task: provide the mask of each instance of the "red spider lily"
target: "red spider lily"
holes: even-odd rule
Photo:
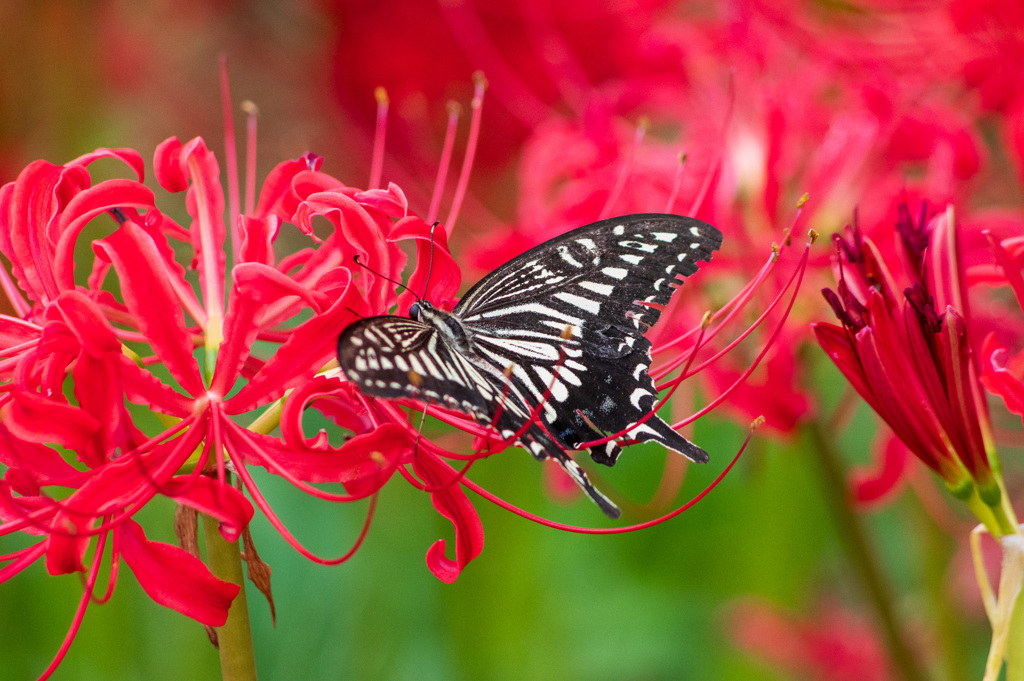
[[[19,316],[0,316],[0,461],[7,468],[0,486],[0,535],[22,532],[36,538],[32,545],[4,556],[0,580],[7,580],[41,557],[51,573],[88,572],[87,590],[67,641],[46,676],[64,654],[90,599],[103,600],[91,592],[108,539],[112,547],[111,590],[122,558],[154,600],[210,626],[222,626],[239,586],[218,579],[187,550],[148,539],[132,516],[158,494],[216,518],[225,540],[235,542],[254,514],[250,500],[231,484],[232,471],[249,497],[300,552],[320,562],[341,562],[313,557],[284,527],[262,497],[249,468],[256,464],[288,479],[305,492],[336,502],[370,498],[416,450],[416,429],[391,405],[368,403],[337,377],[316,376],[333,362],[337,331],[361,316],[408,308],[412,295],[398,296],[384,278],[399,276],[406,262],[400,241],[432,239],[429,225],[411,213],[398,186],[361,192],[319,171],[320,159],[312,156],[278,165],[264,183],[258,205],[229,229],[222,216],[225,205],[217,161],[200,138],[184,144],[172,138],[158,147],[154,163],[157,183],[169,193],[183,192],[190,223],[181,225],[157,208],[154,193],[143,185],[143,160],[134,150],[100,150],[62,166],[36,161],[0,191],[0,249],[11,262],[13,278],[0,271],[0,281]],[[434,504],[456,524],[456,560],[445,559],[442,546],[428,552],[429,567],[449,582],[480,549],[483,535],[474,511],[437,457],[443,450],[419,444],[415,465],[421,476],[435,480]],[[461,278],[441,233],[420,254],[410,284],[440,300],[452,298]],[[301,425],[303,407],[316,399],[315,406],[354,434],[339,447],[329,446],[324,435],[307,439]],[[313,235],[314,218],[329,227],[317,245],[278,260],[273,247],[284,227]],[[92,269],[75,271],[74,251],[84,227],[101,224],[108,234],[92,241]],[[92,183],[91,164],[111,158],[129,167],[132,177]],[[173,241],[191,247],[198,285],[194,288],[174,256]],[[129,403],[148,409],[171,426],[156,434],[137,422]],[[224,242],[230,230],[239,243],[237,261],[227,269]],[[307,482],[342,482],[346,494],[325,493]],[[268,360],[252,349],[257,342],[278,348]],[[380,277],[355,266],[356,257]],[[263,434],[280,422],[279,436]],[[431,251],[433,276],[426,282]]]
[[[875,628],[860,618],[834,604],[823,604],[813,616],[797,617],[783,613],[765,603],[748,601],[734,604],[727,613],[727,626],[737,647],[763,661],[769,666],[783,671],[788,678],[811,678],[823,681],[879,681],[892,678],[891,664]]]
[[[823,292],[842,324],[815,323],[814,330],[821,346],[861,396],[892,429],[898,438],[921,460],[939,475],[958,497],[970,500],[976,494],[989,508],[1003,509],[1006,497],[996,467],[987,408],[980,385],[977,358],[971,347],[963,273],[958,261],[957,231],[950,210],[928,219],[923,207],[920,219],[914,220],[904,206],[898,222],[903,289],[872,241],[862,235],[855,221],[846,238],[835,236],[838,293],[826,288]]]

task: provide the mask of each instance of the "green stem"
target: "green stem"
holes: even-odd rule
[[[898,623],[893,607],[894,600],[891,589],[885,578],[860,517],[848,504],[848,490],[840,457],[832,446],[833,437],[823,432],[820,424],[812,424],[808,429],[812,437],[818,457],[826,494],[831,506],[849,557],[858,573],[883,630],[889,655],[905,681],[924,681],[926,677],[907,643],[905,635]]]
[[[1006,672],[1005,681],[1024,681],[1024,599],[1018,595],[1014,605],[1007,635],[1006,660]]]
[[[230,608],[227,620],[224,626],[216,628],[218,639],[223,681],[253,681],[257,678],[240,552],[238,542],[227,542],[219,532],[217,519],[203,514],[203,524],[209,568],[218,578],[238,584],[241,588]]]

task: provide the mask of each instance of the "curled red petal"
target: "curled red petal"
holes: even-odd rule
[[[37,487],[47,485],[59,485],[76,488],[83,480],[86,475],[74,468],[52,447],[26,441],[13,435],[5,424],[0,423],[0,462],[8,467],[8,476],[13,469],[30,478]]]
[[[119,355],[117,360],[120,379],[127,398],[134,403],[146,405],[156,411],[181,418],[191,415],[196,402],[193,398],[180,394],[124,355]]]
[[[890,433],[883,440],[880,447],[876,443],[874,457],[875,463],[870,467],[857,468],[853,470],[850,482],[853,499],[858,505],[872,505],[879,504],[893,497],[903,486],[906,472],[911,461],[909,449],[896,437]]]
[[[248,216],[240,216],[239,229],[242,237],[239,258],[241,263],[259,263],[267,265],[273,265],[275,258],[273,250],[273,243],[277,236],[282,221],[276,216],[268,216],[264,218],[256,218]]]
[[[308,157],[281,163],[270,172],[263,184],[255,214],[258,218],[273,215],[286,222],[293,222],[295,214],[300,204],[310,195],[323,191],[344,188],[342,183],[326,174],[318,172],[319,162],[311,164]]]
[[[134,171],[139,182],[144,181],[144,163],[142,157],[136,150],[128,148],[100,148],[83,155],[69,162],[66,166],[85,166],[89,165],[97,160],[109,158],[122,161]]]
[[[418,216],[410,216],[396,222],[389,238],[390,242],[411,239],[416,240],[417,252],[416,267],[409,279],[408,289],[400,295],[397,315],[407,315],[410,305],[420,297],[425,298],[442,305],[453,302],[461,283],[461,270],[449,250],[447,242],[447,232],[439,225],[435,230]]]
[[[89,186],[90,180],[87,170],[81,167],[66,168],[43,161],[36,161],[25,168],[14,183],[6,185],[2,198],[4,211],[0,218],[5,223],[0,232],[0,248],[11,262],[12,271],[22,289],[36,302],[47,302],[56,298],[59,292],[54,271],[55,249],[59,235],[56,226],[60,213],[76,194]]]
[[[242,531],[251,520],[254,514],[254,508],[240,491],[213,478],[202,475],[184,476],[173,477],[162,486],[162,493],[182,503],[217,519],[220,523],[219,530],[226,541],[231,542],[237,541]]]
[[[160,185],[169,192],[177,192],[184,191],[188,186],[188,175],[187,170],[180,162],[180,151],[183,144],[175,137],[171,137],[160,144],[155,151],[154,160],[155,177]]]
[[[175,610],[208,626],[224,626],[231,603],[240,591],[241,586],[216,578],[200,560],[181,548],[165,543],[148,540],[142,528],[135,521],[128,520],[119,528],[121,554],[144,590],[154,601]]]
[[[137,181],[123,179],[116,179],[106,181],[82,191],[75,196],[60,215],[59,232],[59,239],[55,247],[54,264],[53,268],[60,288],[65,290],[74,288],[74,255],[77,238],[85,226],[94,218],[115,208],[125,210],[129,208],[155,210],[155,198],[152,191]]]
[[[71,290],[63,292],[55,303],[54,308],[60,312],[63,319],[78,341],[83,352],[94,357],[100,357],[111,352],[120,352],[121,345],[114,332],[99,306],[89,296],[78,290]]]
[[[455,559],[450,559],[445,553],[446,542],[442,539],[435,542],[426,553],[427,566],[437,578],[446,583],[454,583],[466,565],[482,551],[484,540],[483,526],[477,513],[457,480],[457,473],[446,463],[434,455],[421,451],[414,459],[414,467],[417,473],[432,490],[431,499],[436,510],[453,524],[456,538]]]
[[[416,434],[402,424],[385,423],[368,432],[354,436],[336,448],[330,446],[324,432],[308,440],[301,432],[301,407],[307,399],[288,400],[282,415],[282,430],[285,436],[284,440],[247,433],[248,437],[260,446],[255,450],[244,450],[240,452],[247,460],[272,470],[280,467],[296,478],[311,482],[343,482],[353,493],[362,494],[380,487],[390,478],[398,464],[409,459],[413,449]]]
[[[1001,398],[1009,411],[1024,418],[1024,353],[1011,357],[1008,351],[999,344],[994,333],[990,333],[983,342],[981,353],[982,363],[981,382],[989,392]]]

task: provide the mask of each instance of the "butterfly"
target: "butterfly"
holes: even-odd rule
[[[570,231],[534,247],[495,269],[473,286],[450,312],[421,299],[410,307],[409,317],[379,316],[356,321],[343,330],[338,341],[338,359],[345,376],[365,394],[385,398],[412,398],[462,411],[507,439],[518,435],[518,443],[539,459],[553,458],[608,516],[616,519],[621,512],[591,481],[565,450],[624,431],[630,440],[657,442],[695,462],[707,462],[708,455],[652,412],[659,399],[649,371],[652,344],[644,335],[655,323],[684,277],[692,276],[722,243],[721,231],[697,219],[667,214],[636,214],[599,221]],[[589,450],[594,462],[613,466],[622,449],[613,439]]]

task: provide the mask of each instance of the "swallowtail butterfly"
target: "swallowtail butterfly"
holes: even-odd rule
[[[664,214],[637,214],[600,221],[565,233],[519,255],[482,278],[449,313],[423,300],[411,305],[410,318],[381,316],[363,319],[346,327],[339,337],[338,358],[346,377],[365,394],[387,398],[409,397],[462,411],[506,438],[514,436],[535,413],[535,421],[517,440],[539,460],[552,457],[609,517],[617,518],[620,510],[594,486],[566,450],[623,430],[633,440],[658,442],[696,462],[707,462],[708,454],[676,432],[655,414],[638,424],[659,401],[649,370],[652,344],[643,335],[657,320],[677,287],[720,247],[723,236],[715,227],[693,218]],[[612,466],[622,450],[614,440],[590,450],[593,461]]]

